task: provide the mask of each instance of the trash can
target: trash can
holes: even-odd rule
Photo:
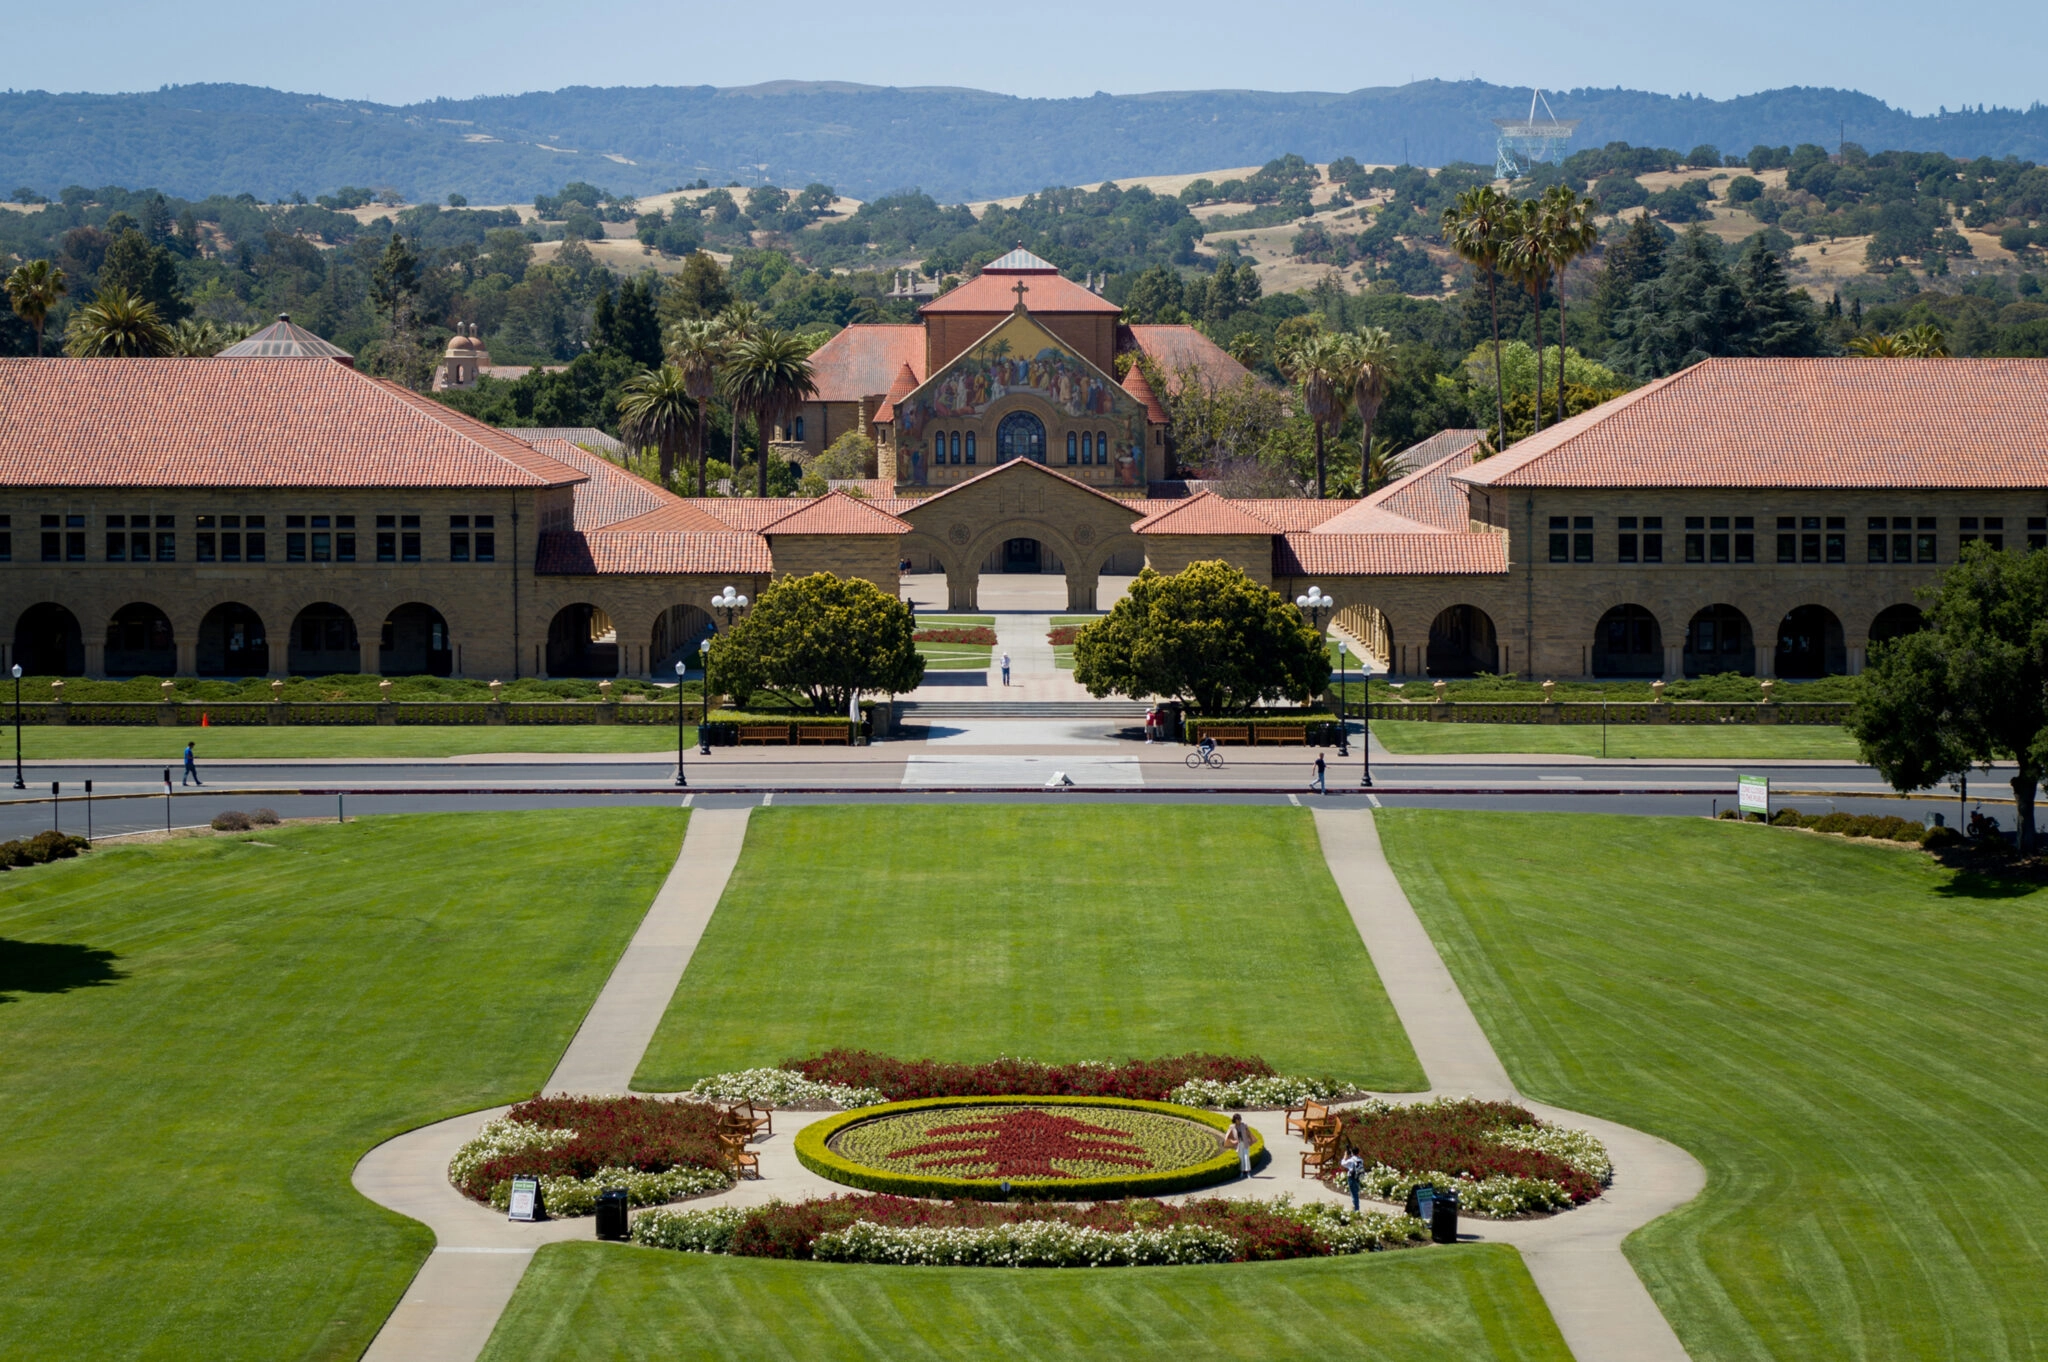
[[[1457,1242],[1459,1201],[1456,1192],[1447,1190],[1437,1193],[1432,1205],[1431,1224],[1431,1240],[1438,1244],[1453,1244]]]
[[[596,1237],[601,1240],[625,1241],[628,1237],[628,1194],[624,1189],[610,1188],[598,1194],[596,1209]],[[1453,1222],[1453,1237],[1455,1237],[1455,1216]]]

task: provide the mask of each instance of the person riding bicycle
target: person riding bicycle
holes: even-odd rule
[[[1197,745],[1197,753],[1205,761],[1215,754],[1216,743],[1213,737],[1205,734],[1199,741]]]

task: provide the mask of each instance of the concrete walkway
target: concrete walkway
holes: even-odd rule
[[[1582,1207],[1546,1219],[1497,1223],[1466,1219],[1461,1237],[1516,1245],[1578,1362],[1685,1362],[1688,1354],[1621,1252],[1621,1241],[1636,1228],[1693,1200],[1705,1186],[1704,1168],[1680,1147],[1618,1124],[1527,1101],[1520,1096],[1386,861],[1372,815],[1366,809],[1314,809],[1325,858],[1428,1078],[1433,1094],[1518,1100],[1548,1121],[1590,1130],[1605,1143],[1615,1167],[1614,1183],[1601,1197]]]
[[[448,1182],[447,1166],[459,1148],[508,1108],[498,1106],[411,1131],[373,1149],[357,1165],[351,1179],[363,1196],[432,1228],[437,1246],[365,1354],[367,1362],[470,1362],[479,1355],[538,1246],[592,1235],[587,1217],[520,1224],[463,1196]],[[548,1092],[624,1093],[737,862],[751,809],[693,811],[679,859],[544,1089]]]

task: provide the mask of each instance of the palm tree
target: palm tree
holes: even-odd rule
[[[36,356],[42,355],[44,330],[49,312],[67,291],[66,273],[47,258],[22,263],[7,275],[4,286],[15,314],[36,331]]]
[[[1371,494],[1407,476],[1411,470],[1406,450],[1399,454],[1391,453],[1392,441],[1386,437],[1372,439],[1366,454],[1361,494]]]
[[[1316,498],[1327,497],[1326,431],[1340,424],[1343,405],[1355,386],[1352,350],[1345,337],[1329,333],[1314,333],[1287,348],[1279,359],[1285,374],[1301,388],[1304,404],[1314,426]]]
[[[665,488],[674,477],[677,449],[698,420],[698,404],[690,393],[686,377],[676,365],[668,364],[638,373],[624,384],[618,406],[622,434],[636,447],[653,444],[658,452],[659,479]]]
[[[1503,270],[1530,293],[1536,324],[1536,387],[1534,409],[1534,430],[1540,433],[1543,410],[1544,385],[1543,296],[1554,267],[1553,254],[1548,231],[1548,218],[1539,201],[1524,200],[1515,204],[1505,228],[1506,237],[1501,254]]]
[[[1544,211],[1548,222],[1548,235],[1556,277],[1559,313],[1560,369],[1556,420],[1561,423],[1567,418],[1563,375],[1566,341],[1564,275],[1574,261],[1590,253],[1599,243],[1599,230],[1593,223],[1591,201],[1579,195],[1567,185],[1553,185],[1543,196]]]
[[[93,300],[73,312],[67,328],[65,352],[75,357],[142,357],[166,355],[172,351],[173,335],[154,306],[116,285],[103,288]]]
[[[1234,338],[1226,349],[1232,358],[1247,368],[1255,368],[1262,358],[1264,347],[1261,339],[1257,333],[1247,331]]]
[[[1501,351],[1496,283],[1500,265],[1505,223],[1512,209],[1512,201],[1489,184],[1463,191],[1441,217],[1442,235],[1446,243],[1462,258],[1484,273],[1492,322],[1498,436],[1501,444],[1505,444],[1504,390],[1501,379]]]
[[[1886,357],[1917,358],[1948,357],[1950,353],[1943,332],[1931,322],[1889,333],[1875,333],[1853,337],[1846,346],[1851,354],[1863,357]]]
[[[732,352],[739,344],[760,334],[764,326],[759,308],[750,302],[740,301],[729,304],[713,321],[725,359],[729,359]],[[741,439],[742,413],[739,407],[731,406],[730,466],[736,480],[739,464]],[[722,372],[717,381],[723,382]]]
[[[719,383],[737,415],[742,409],[754,415],[760,435],[758,494],[764,498],[768,491],[769,434],[775,423],[786,422],[798,406],[817,395],[808,345],[801,337],[768,329],[733,346]]]
[[[1350,399],[1357,410],[1362,424],[1361,449],[1361,490],[1373,490],[1371,479],[1374,439],[1373,432],[1378,413],[1385,401],[1392,379],[1390,364],[1393,346],[1391,335],[1384,327],[1370,327],[1346,338],[1353,375]]]
[[[707,494],[707,426],[710,400],[715,396],[717,371],[725,356],[725,343],[715,323],[708,320],[685,320],[670,330],[667,349],[670,362],[682,373],[688,394],[695,405],[692,441],[697,471],[697,496]]]
[[[240,325],[223,327],[210,320],[186,318],[179,321],[171,333],[171,341],[167,353],[180,357],[212,357],[223,349],[245,338],[251,332],[249,327]]]

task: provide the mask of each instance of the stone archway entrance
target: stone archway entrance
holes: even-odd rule
[[[1065,594],[1032,592],[1032,602],[1010,608],[1095,611],[1098,579],[1110,562],[1136,556],[1139,545],[1129,528],[1146,513],[1143,505],[1112,497],[1045,467],[1020,445],[1020,452],[989,472],[932,497],[900,513],[918,532],[904,544],[913,559],[924,554],[946,573],[945,609],[960,611],[987,607],[981,596],[984,575],[1025,578],[1058,574],[1065,577]],[[1028,582],[1003,582],[996,590],[1007,597],[1029,589]],[[927,609],[940,604],[933,592],[923,598]]]

